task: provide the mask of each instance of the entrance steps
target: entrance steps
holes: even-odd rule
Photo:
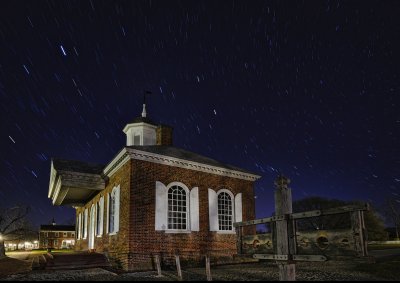
[[[99,253],[77,252],[71,253],[54,253],[46,255],[46,263],[45,270],[59,270],[78,269],[95,268],[99,268],[112,267],[108,260],[104,255]]]

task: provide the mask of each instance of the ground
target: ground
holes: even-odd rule
[[[302,281],[373,281],[400,280],[400,250],[395,250],[394,254],[383,254],[379,252],[375,263],[352,261],[303,262],[296,264],[296,279]],[[0,280],[10,281],[41,280],[60,280],[111,281],[173,281],[178,280],[176,270],[163,270],[163,277],[157,277],[156,271],[130,273],[126,272],[122,272],[110,269],[94,268],[82,270],[50,271],[30,271],[26,264],[30,262],[31,255],[18,255],[20,259],[10,258],[5,261],[0,261]],[[278,280],[278,269],[275,263],[270,261],[256,263],[216,266],[211,266],[211,271],[213,280],[230,281],[245,281]],[[205,268],[182,268],[183,280],[191,281],[194,280],[206,280]],[[1,272],[9,268],[8,275]]]

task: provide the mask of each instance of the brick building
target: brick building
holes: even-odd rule
[[[52,225],[41,225],[39,232],[39,248],[42,249],[50,248],[53,249],[67,249],[74,248],[75,244],[75,226],[71,225],[56,225],[53,219]]]
[[[170,262],[176,253],[180,254],[182,261],[200,261],[207,252],[214,257],[231,258],[236,254],[236,235],[232,223],[255,219],[254,190],[254,183],[260,176],[245,170],[172,146],[172,128],[165,125],[158,125],[147,118],[144,103],[142,115],[127,125],[123,130],[127,137],[127,145],[106,165],[95,164],[79,161],[52,159],[48,197],[52,199],[53,204],[72,206],[76,209],[76,250],[93,250],[107,254],[111,260],[128,270],[141,270],[151,268],[153,255],[159,254],[164,262]]]

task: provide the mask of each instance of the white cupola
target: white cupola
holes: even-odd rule
[[[131,146],[156,145],[156,133],[157,125],[149,119],[147,117],[146,109],[146,105],[147,104],[143,103],[143,109],[142,114],[131,122],[132,123],[127,124],[123,130],[127,137],[126,142],[127,140],[126,146]]]

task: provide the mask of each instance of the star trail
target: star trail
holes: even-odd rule
[[[0,109],[1,113],[0,206],[28,204],[32,207],[31,218],[35,225],[48,224],[54,216],[59,225],[74,221],[74,209],[54,206],[47,197],[51,158],[55,157],[107,164],[125,144],[124,126],[140,114],[144,89],[152,92],[147,98],[147,114],[153,121],[174,126],[174,145],[263,175],[255,187],[257,217],[270,216],[273,211],[273,181],[280,171],[292,180],[291,186],[295,200],[310,196],[369,201],[378,208],[388,198],[400,199],[399,113],[400,75],[400,5],[397,1],[74,1],[3,1],[0,10]]]

